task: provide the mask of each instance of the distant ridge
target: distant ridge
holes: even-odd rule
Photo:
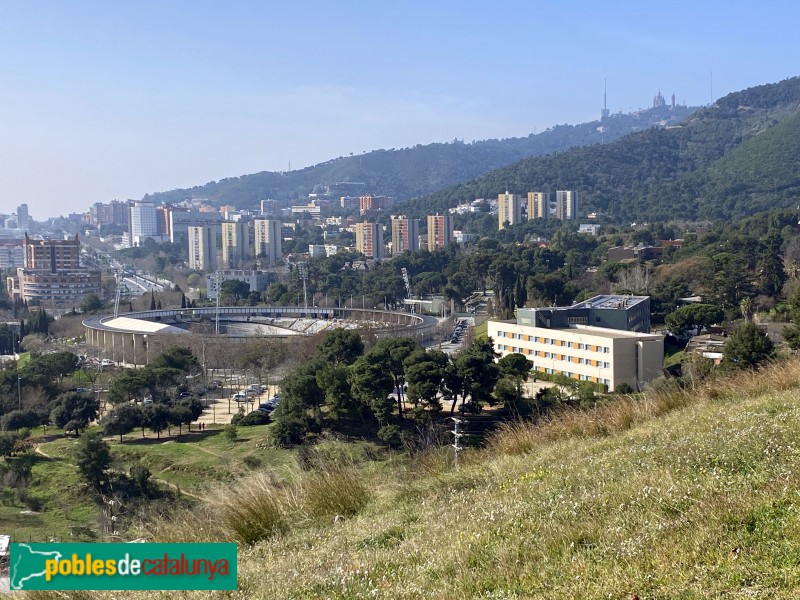
[[[529,157],[565,151],[571,148],[608,142],[635,131],[678,121],[693,113],[695,108],[679,106],[672,108],[664,106],[629,114],[612,115],[602,120],[576,125],[557,125],[543,132],[518,138],[495,139],[466,143],[455,141],[451,143],[436,143],[395,150],[377,150],[358,155],[337,158],[303,169],[286,172],[264,172],[221,180],[192,188],[149,194],[144,198],[158,202],[176,202],[189,198],[205,198],[214,205],[232,204],[240,208],[255,208],[260,200],[271,198],[288,204],[290,200],[304,198],[310,193],[324,191],[324,187],[341,182],[362,182],[364,191],[404,200],[432,193],[449,186],[471,180],[494,169],[508,165]]]
[[[677,126],[650,129],[631,134],[604,145],[577,148],[558,154],[529,158],[486,174],[476,179],[409,202],[403,211],[411,215],[425,214],[435,210],[442,211],[463,201],[481,197],[493,197],[507,190],[516,193],[574,188],[580,192],[582,213],[597,212],[614,222],[684,219],[726,219],[739,217],[774,208],[795,208],[800,201],[800,78],[794,77],[778,83],[758,86],[730,94],[697,111]]]

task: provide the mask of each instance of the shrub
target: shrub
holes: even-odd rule
[[[233,423],[230,423],[225,426],[223,430],[223,434],[228,441],[234,442],[237,440],[238,436],[237,426]]]
[[[240,418],[237,425],[247,426],[264,425],[270,423],[270,416],[266,412],[260,411],[254,411]]]
[[[246,466],[251,469],[255,469],[263,465],[263,460],[258,456],[254,455],[250,454],[252,455],[247,455],[243,457],[243,461]]]
[[[272,432],[273,438],[276,444],[286,447],[301,444],[308,429],[305,423],[301,418],[293,416],[285,416],[277,420]]]
[[[41,419],[38,413],[32,410],[12,410],[2,417],[1,424],[4,431],[15,431],[24,428],[32,428],[38,426]]]
[[[388,446],[396,448],[400,447],[402,444],[402,431],[396,424],[387,424],[380,428],[377,433],[378,438]]]
[[[43,504],[41,499],[37,497],[30,495],[27,489],[19,489],[18,492],[18,497],[21,502],[31,511],[36,512],[40,512],[42,508]]]
[[[151,474],[150,470],[146,467],[142,465],[133,465],[130,469],[130,476],[142,494],[146,496],[149,492],[149,486]]]

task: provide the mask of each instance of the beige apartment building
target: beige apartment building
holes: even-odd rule
[[[355,243],[356,251],[361,253],[368,258],[379,259],[383,258],[383,230],[381,225],[374,223],[365,222],[354,224],[355,234]]]
[[[392,255],[399,255],[406,251],[414,251],[419,249],[419,219],[410,219],[403,215],[391,217],[391,249]]]
[[[544,219],[548,219],[550,215],[551,194],[548,192],[528,192],[527,197],[527,217],[529,220],[539,218]]]
[[[436,250],[440,250],[445,248],[453,242],[453,235],[454,226],[453,217],[449,215],[436,215],[427,215],[427,249],[432,252]]]
[[[502,230],[508,225],[519,224],[522,220],[522,200],[520,195],[512,194],[507,191],[505,194],[498,194],[498,209],[499,229]]]

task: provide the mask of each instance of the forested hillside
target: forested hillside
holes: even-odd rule
[[[638,221],[683,218],[725,218],[738,217],[771,208],[796,207],[800,185],[798,168],[800,145],[800,78],[792,78],[776,84],[763,85],[728,95],[709,107],[700,109],[679,126],[649,129],[629,135],[608,144],[573,149],[564,153],[526,159],[518,163],[489,173],[477,179],[410,202],[404,212],[415,216],[443,210],[460,202],[480,197],[492,197],[507,190],[517,194],[538,190],[574,189],[580,192],[582,213],[598,211],[615,221]]]
[[[389,196],[402,200],[428,194],[454,184],[470,180],[492,170],[532,156],[538,156],[571,148],[608,142],[635,131],[678,121],[691,114],[696,108],[677,106],[646,110],[633,114],[611,116],[601,123],[597,121],[576,125],[558,125],[540,133],[518,138],[496,139],[465,143],[458,141],[415,146],[411,148],[372,151],[361,155],[341,157],[304,169],[286,172],[264,172],[225,179],[192,188],[152,194],[146,197],[157,202],[174,202],[189,198],[206,198],[214,204],[233,204],[240,208],[255,207],[261,199],[289,200],[306,197],[309,193],[340,182],[363,182],[362,192]]]

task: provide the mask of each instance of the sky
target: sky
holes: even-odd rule
[[[86,211],[95,202],[140,198],[146,194],[267,170],[296,169],[352,153],[438,142],[524,136],[557,124],[575,124],[598,119],[607,79],[609,109],[616,113],[650,106],[657,91],[690,105],[703,105],[734,91],[798,75],[800,4],[792,1],[711,3],[707,2],[549,1],[302,1],[80,1],[0,0],[0,213],[11,213],[24,201],[35,219]]]

